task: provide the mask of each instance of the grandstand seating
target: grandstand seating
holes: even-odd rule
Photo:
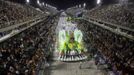
[[[134,46],[134,40],[132,40],[123,36],[120,35],[112,32],[110,31],[95,25],[86,21],[84,23],[83,19],[82,21],[79,21],[79,28],[80,28],[85,32],[84,34],[87,39],[86,41],[90,40],[90,42],[93,48],[97,49],[102,55],[102,56],[107,64],[109,64],[113,67],[110,67],[111,69],[116,71],[117,72],[122,72],[123,74],[123,75],[127,74],[129,75],[133,74],[134,70],[133,72],[133,65],[134,67],[133,61],[134,63],[133,58],[134,58],[133,56],[134,52],[133,54]],[[93,52],[96,53],[98,52]]]
[[[55,33],[54,31],[56,27],[57,24],[55,23],[58,21],[57,16],[53,17],[49,17],[47,20],[47,22],[45,21],[34,26],[9,39],[5,41],[0,43],[0,55],[1,53],[0,60],[0,75],[12,75],[16,74],[23,75],[37,75],[38,69],[41,67],[37,67],[40,65],[40,62],[45,63],[44,61],[48,60],[50,55],[50,52],[54,49],[52,49],[54,45],[53,45],[55,40],[54,37]],[[46,24],[48,25],[45,25]],[[44,58],[45,57],[47,58]]]
[[[0,42],[0,75],[37,75],[41,64],[46,62],[50,60],[51,54],[55,48],[56,37],[56,33],[55,30],[57,26],[59,16],[58,14],[56,15],[49,16],[45,16],[43,17],[47,17],[44,21],[37,24],[14,36],[2,42]],[[120,75],[130,75],[134,74],[134,40],[127,37],[114,32],[112,32],[105,28],[90,22],[88,20],[86,21],[82,19],[80,19],[76,21],[78,24],[78,28],[83,32],[85,44],[89,46],[89,44],[91,45],[89,50],[91,55],[95,56],[96,65],[100,64],[104,64],[104,63],[108,65],[108,69],[113,71],[116,73],[120,73]],[[105,5],[98,7],[91,11],[89,9],[85,15],[86,19],[95,19],[92,21],[98,20],[102,22],[102,26],[104,21],[114,24],[132,29],[134,28],[134,14],[133,10],[134,10],[132,5],[124,6],[117,4],[114,4],[110,5]],[[28,5],[23,5],[6,1],[0,1],[0,29],[2,29],[13,25],[22,23],[42,15],[42,12],[39,11]],[[0,32],[0,39],[2,35],[3,36],[12,31],[6,31],[4,32]],[[133,31],[129,31],[125,30],[126,32],[130,33],[130,35],[134,36]],[[72,55],[68,58],[71,59]],[[105,61],[100,61],[100,59]],[[76,9],[78,8],[74,8],[72,9]],[[45,10],[48,12],[50,11]]]
[[[0,28],[4,28],[15,24],[18,23],[24,22],[28,20],[32,19],[40,15],[41,13],[42,12],[38,11],[30,6],[26,5],[23,5],[7,1],[0,1]]]
[[[93,10],[88,10],[86,15],[88,15],[87,18],[91,18],[105,22],[110,22],[110,23],[119,25],[127,27],[133,29],[134,27],[134,23],[133,25],[134,19],[133,15],[134,17],[133,9],[134,11],[133,7],[134,7],[132,4],[129,4],[126,6],[118,4],[112,4],[110,5],[105,5],[98,7]]]

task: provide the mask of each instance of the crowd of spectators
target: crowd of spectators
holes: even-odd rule
[[[8,1],[6,1],[0,0],[0,28],[2,28],[12,25],[26,21],[34,18],[40,15],[41,13],[41,12],[28,5],[15,3]]]
[[[50,54],[54,47],[53,46],[55,45],[53,45],[55,41],[54,34],[55,36],[55,30],[58,16],[53,16],[55,17],[48,17],[47,20],[44,21],[28,29],[23,32],[22,32],[7,40],[1,43],[0,44],[0,75],[38,75],[38,71],[41,63],[45,63],[48,59],[49,61]]]
[[[133,4],[124,5],[118,4],[112,4],[110,5],[103,5],[94,9],[94,10],[89,11],[91,10],[89,10],[86,15],[88,15],[87,19],[88,18],[90,18],[95,19],[100,21],[105,22],[111,23],[123,26],[128,27],[133,29],[134,27],[134,16],[133,18],[134,14],[134,11],[133,13],[134,9],[133,10],[134,6]]]
[[[120,35],[109,31],[93,24],[86,21],[85,21],[81,20],[83,21],[79,21],[79,23],[78,27],[82,29],[84,33],[84,34],[88,40],[86,41],[89,41],[89,39],[92,46],[95,51],[94,54],[95,52],[95,54],[100,52],[99,57],[97,58],[103,57],[103,58],[105,62],[109,67],[109,71],[110,70],[114,73],[116,74],[114,75],[133,75],[134,73],[134,55],[133,57],[134,53],[134,40],[130,40],[129,38],[124,37]],[[96,63],[100,63],[104,61],[102,61],[96,60]],[[101,54],[101,57],[100,55]]]

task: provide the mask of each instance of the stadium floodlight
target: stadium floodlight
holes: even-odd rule
[[[84,9],[86,7],[86,3],[84,3],[83,5]]]
[[[46,4],[46,8],[48,5],[49,4]]]
[[[31,2],[29,1],[31,0],[26,0],[27,3]]]
[[[41,1],[40,0],[37,0],[37,4],[40,6],[43,4],[39,2]]]
[[[37,4],[40,4],[40,2],[41,1],[37,0]]]
[[[79,5],[79,8],[81,8],[81,5]]]
[[[97,0],[97,4],[100,4],[101,2],[101,0]]]
[[[44,6],[45,4],[43,1],[42,5]]]
[[[78,8],[78,4],[76,7]]]

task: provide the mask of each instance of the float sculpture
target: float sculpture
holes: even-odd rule
[[[64,56],[66,57],[69,56],[67,57],[71,56],[74,57],[78,55],[80,55],[85,52],[85,51],[82,39],[83,35],[81,31],[77,29],[76,29],[73,31],[67,32],[69,31],[63,30],[59,31],[59,43],[58,48],[60,56]]]

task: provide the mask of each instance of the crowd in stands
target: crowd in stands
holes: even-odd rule
[[[65,11],[71,15],[77,16],[78,12],[81,12],[83,8],[73,7],[69,8]]]
[[[94,10],[89,11],[91,10],[89,10],[86,15],[88,15],[87,19],[88,18],[90,18],[98,20],[104,22],[106,22],[119,25],[131,28],[132,30],[134,27],[134,11],[133,13],[134,9],[133,10],[134,6],[133,4],[124,5],[120,4],[112,4],[110,5],[103,5],[94,9]]]
[[[23,22],[30,20],[40,15],[41,13],[41,12],[30,6],[25,4],[21,5],[22,4],[14,3],[9,1],[5,1],[1,0],[0,3],[0,28],[2,28],[12,25]]]
[[[55,28],[57,24],[56,23],[58,19],[57,20],[57,16],[53,17],[48,17],[47,20],[40,23],[39,24],[32,27],[28,29],[23,32],[20,33],[5,41],[0,43],[0,75],[38,75],[38,71],[41,63],[45,63],[50,58],[50,54],[54,47],[53,46],[55,45],[53,45],[55,41],[54,35],[55,33]]]
[[[9,33],[10,33],[10,31],[6,31],[4,32],[0,32],[0,38],[4,36]]]
[[[87,41],[91,40],[90,41],[90,42],[95,51],[94,53],[98,55],[96,62],[96,64],[104,62],[102,63],[104,63],[108,65],[108,69],[114,73],[116,75],[133,75],[134,73],[134,55],[133,57],[134,53],[134,40],[129,40],[131,39],[127,38],[115,33],[113,33],[107,30],[93,24],[86,21],[84,23],[83,19],[82,21],[79,21],[79,26],[78,24],[79,28],[80,28],[85,32],[84,35],[89,35],[85,37],[89,39]],[[105,61],[100,61],[100,59],[102,59]]]

